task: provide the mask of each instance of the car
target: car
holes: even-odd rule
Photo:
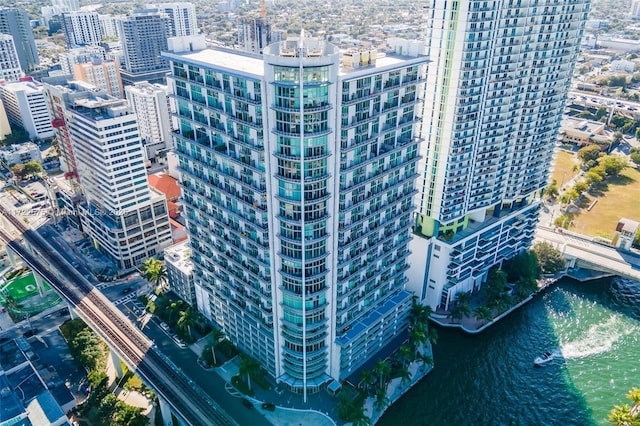
[[[120,294],[123,295],[130,293],[133,289],[131,287],[127,287],[120,291]]]
[[[248,400],[246,398],[242,398],[242,404],[247,408],[253,408],[253,404]]]
[[[187,346],[185,342],[181,339],[178,337],[174,337],[173,339],[176,344],[181,348],[183,349],[187,348]]]
[[[168,331],[170,329],[168,325],[164,322],[162,322],[161,321],[160,326],[163,330]]]
[[[32,337],[38,333],[38,329],[33,328],[33,329],[28,330],[22,334],[26,338]]]
[[[276,407],[275,408],[275,404],[267,402],[265,402],[261,404],[262,409],[269,411],[274,411]]]

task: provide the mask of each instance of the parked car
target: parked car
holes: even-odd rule
[[[166,331],[169,331],[170,327],[164,322],[161,322],[160,325],[161,328]]]

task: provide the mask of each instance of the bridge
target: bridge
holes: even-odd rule
[[[552,228],[538,225],[534,239],[543,242],[547,242],[560,250],[569,263],[569,267],[579,267],[611,274],[635,280],[640,281],[640,255],[632,253],[620,251],[608,245],[598,242],[590,237],[564,230],[560,232]]]
[[[136,372],[146,385],[154,390],[159,400],[165,426],[172,426],[171,413],[177,417],[180,424],[197,426],[202,425],[238,425],[233,419],[195,383],[187,377],[155,347],[152,341],[139,330],[107,299],[97,290],[74,268],[37,232],[26,228],[23,223],[0,205],[0,214],[3,218],[0,237],[7,245],[7,252],[18,256],[38,275],[53,287],[73,309],[75,313],[87,323],[128,366],[131,370]]]

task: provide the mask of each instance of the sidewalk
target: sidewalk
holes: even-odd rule
[[[129,405],[135,407],[142,408],[142,414],[149,417],[151,424],[153,424],[154,418],[154,409],[153,402],[144,395],[136,391],[129,391],[121,387],[117,386],[113,391],[117,398]],[[120,378],[117,377],[115,368],[112,361],[112,357],[109,356],[107,362],[106,369],[106,373],[109,378],[110,389],[112,389]]]

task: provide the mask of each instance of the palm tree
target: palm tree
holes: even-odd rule
[[[433,328],[430,328],[428,332],[428,340],[432,343],[430,344],[435,345],[437,342],[439,338],[439,336],[437,330]]]
[[[634,426],[634,422],[635,418],[631,413],[631,408],[626,404],[615,406],[610,412],[607,418],[610,423],[615,426]]]
[[[428,337],[429,330],[425,330],[424,326],[417,326],[409,329],[409,344],[415,349],[424,344],[429,340],[429,335]]]
[[[193,309],[189,306],[186,310],[180,311],[178,320],[176,325],[182,330],[186,329],[188,331],[189,337],[193,338],[191,332],[191,327],[195,322],[195,317]]]
[[[383,410],[389,405],[390,401],[387,395],[386,388],[379,387],[376,392],[374,404],[374,408],[379,412]]]
[[[491,309],[487,306],[480,306],[476,308],[475,308],[473,312],[476,318],[477,319],[483,321],[488,321],[492,320],[493,317]]]
[[[433,358],[429,355],[425,353],[419,353],[416,359],[420,362],[421,362],[424,369],[427,365],[432,367],[433,363]]]
[[[218,343],[224,338],[224,334],[221,330],[217,329],[213,329],[211,336],[212,341],[211,348],[213,359],[213,364],[217,366],[217,358],[215,352],[215,348]]]
[[[409,366],[403,366],[399,372],[399,376],[401,379],[401,383],[404,384],[411,382],[412,376],[408,367]]]
[[[470,315],[471,311],[469,305],[459,303],[455,302],[449,314],[449,318],[453,320],[451,321],[457,322]]]
[[[471,293],[469,292],[461,292],[456,294],[455,302],[459,304],[464,304],[469,305],[471,301]]]
[[[412,304],[409,315],[409,319],[410,327],[412,328],[420,324],[427,325],[432,312],[431,307],[423,305],[417,302],[417,296],[414,295],[412,299]]]
[[[250,377],[256,375],[260,368],[260,364],[254,359],[248,356],[243,354],[240,361],[238,374],[243,375],[247,378],[247,385],[251,391],[251,384]]]
[[[397,353],[399,359],[403,367],[408,363],[412,362],[414,360],[415,356],[415,352],[412,348],[412,347],[406,344],[403,344],[399,349]]]
[[[384,389],[386,392],[386,384],[388,376],[391,370],[391,367],[387,361],[380,359],[375,365],[373,369],[374,373],[378,375],[378,387]]]
[[[634,386],[625,396],[634,404],[631,408],[631,414],[637,418],[640,414],[640,388]],[[640,418],[638,422],[640,425]]]
[[[363,404],[351,404],[351,410],[350,414],[352,426],[370,426],[371,420],[365,413]]]
[[[364,388],[364,392],[368,395],[369,395],[370,389],[375,380],[375,376],[372,372],[368,370],[364,370],[361,374],[360,378],[361,380],[360,384]]]
[[[140,269],[143,277],[155,287],[162,290],[168,282],[166,269],[162,261],[154,258],[150,258],[144,261]]]

